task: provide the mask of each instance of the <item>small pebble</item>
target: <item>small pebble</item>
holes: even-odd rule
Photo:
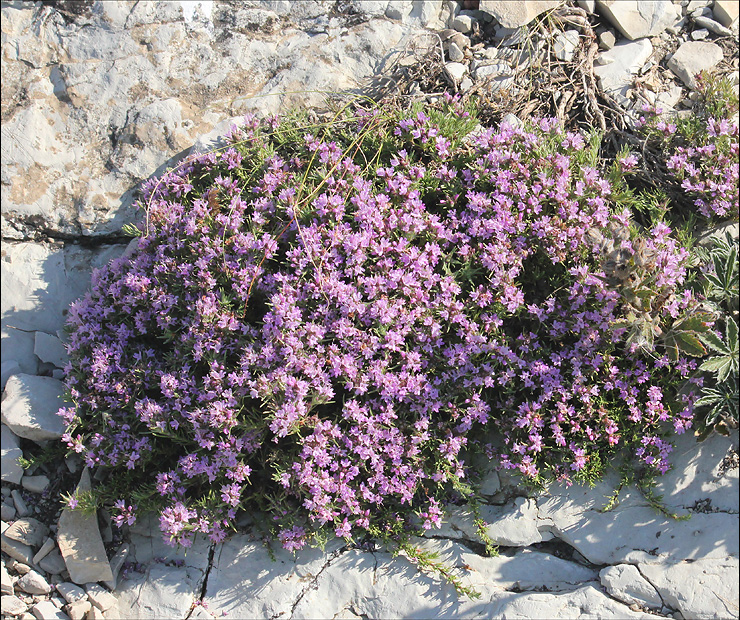
[[[79,586],[70,582],[63,582],[56,585],[56,589],[68,603],[73,603],[87,599],[87,595],[83,589]]]
[[[15,506],[7,504],[2,504],[0,507],[0,517],[2,520],[7,522],[12,521],[15,519],[17,512]]]
[[[52,591],[52,587],[41,574],[31,569],[27,574],[24,575],[14,584],[23,591],[29,594],[36,595],[46,595]]]
[[[71,620],[83,620],[90,610],[91,610],[92,606],[90,602],[85,600],[81,600],[74,603],[68,604],[64,609]]]
[[[709,31],[706,29],[699,29],[692,31],[691,36],[692,40],[697,41],[706,39],[709,35]]]
[[[36,554],[33,559],[33,563],[37,564],[52,551],[55,547],[55,541],[51,538],[47,538]]]

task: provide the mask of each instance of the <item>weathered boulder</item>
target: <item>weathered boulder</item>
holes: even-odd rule
[[[18,459],[23,456],[18,436],[13,433],[14,432],[3,423],[0,430],[0,460],[1,478],[3,482],[7,482],[15,484],[19,484],[23,476],[23,468],[18,464]]]
[[[696,88],[696,75],[702,71],[711,69],[723,59],[722,49],[715,43],[700,41],[688,41],[683,43],[668,61],[668,68],[692,90]]]
[[[96,515],[88,515],[79,510],[65,508],[60,516],[57,537],[59,547],[72,582],[79,584],[84,584],[112,579],[112,574],[98,526]],[[89,470],[85,467],[76,491],[77,493],[92,490]]]
[[[563,3],[559,0],[481,0],[479,6],[480,10],[491,14],[497,21],[500,24],[506,28],[517,28],[526,25],[541,14],[554,8]]]
[[[64,383],[52,378],[21,374],[11,376],[6,385],[5,396],[1,406],[2,422],[18,436],[38,442],[61,438],[65,428],[64,421],[56,414],[64,404],[63,396],[65,389]]]
[[[596,9],[600,13],[627,38],[633,40],[658,35],[681,18],[680,14],[671,0],[596,0]]]

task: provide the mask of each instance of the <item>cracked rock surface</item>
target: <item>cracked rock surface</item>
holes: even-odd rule
[[[219,546],[199,537],[187,551],[163,544],[155,517],[136,524],[120,547],[105,536],[104,519],[90,519],[90,536],[103,536],[112,570],[77,586],[59,550],[59,522],[44,522],[43,536],[33,536],[28,524],[40,519],[42,491],[30,484],[43,473],[54,486],[56,471],[24,471],[16,461],[28,444],[60,435],[45,414],[57,406],[57,393],[21,388],[40,383],[57,386],[64,360],[62,331],[69,304],[86,292],[93,271],[122,254],[128,243],[120,228],[137,217],[132,206],[140,182],[174,164],[194,147],[205,148],[228,129],[229,119],[254,110],[265,116],[293,106],[320,107],[325,91],[357,92],[418,37],[457,29],[460,77],[472,74],[470,41],[461,33],[485,27],[509,37],[508,29],[557,2],[480,2],[493,12],[464,10],[463,3],[438,0],[219,0],[187,20],[179,2],[119,1],[2,1],[2,383],[4,392],[2,438],[2,609],[3,617],[170,618],[535,618],[738,618],[738,436],[712,436],[700,444],[690,434],[675,438],[674,469],[660,479],[655,490],[666,510],[690,518],[679,521],[660,512],[634,487],[623,488],[611,510],[604,510],[620,481],[613,475],[591,488],[551,485],[544,493],[530,495],[504,472],[483,472],[481,514],[501,554],[484,556],[470,513],[454,508],[443,526],[417,543],[438,553],[462,580],[482,594],[475,600],[457,597],[452,587],[418,571],[408,559],[379,548],[365,550],[334,539],[323,549],[306,549],[293,555],[272,544],[272,555],[256,531],[247,527]],[[600,69],[602,87],[625,93],[652,50],[650,40],[629,29]],[[617,33],[627,31],[641,5],[669,17],[651,20],[651,28],[672,24],[690,2],[599,2],[592,3]],[[715,0],[715,15],[727,27],[738,28],[735,5]],[[493,48],[476,51],[478,60],[497,58]],[[79,477],[81,469],[71,458],[64,467]]]

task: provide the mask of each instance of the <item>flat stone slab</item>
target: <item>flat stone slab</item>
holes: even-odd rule
[[[96,516],[84,514],[81,510],[72,510],[66,507],[60,515],[57,539],[60,550],[72,582],[79,584],[102,581],[111,580],[113,576],[100,533]],[[90,491],[91,485],[89,470],[85,467],[76,491]]]
[[[702,71],[711,69],[723,59],[722,48],[712,42],[696,41],[688,41],[683,43],[668,61],[668,68],[692,90],[696,89],[697,84],[695,76]]]
[[[49,527],[45,524],[33,518],[27,517],[18,519],[5,530],[4,534],[9,538],[36,548],[40,547],[44,542],[49,533]]]
[[[6,385],[5,396],[1,406],[2,422],[6,425],[18,436],[38,442],[59,439],[65,431],[65,425],[62,419],[56,414],[65,403],[62,397],[66,388],[62,382],[52,378],[22,374],[17,374],[10,377]]]
[[[24,470],[18,463],[18,459],[23,456],[18,436],[13,433],[11,429],[3,423],[0,429],[0,471],[2,481],[14,484],[19,484],[23,476]]]
[[[596,0],[596,10],[602,15],[626,37],[631,40],[658,35],[668,27],[674,24],[680,18],[671,0]]]

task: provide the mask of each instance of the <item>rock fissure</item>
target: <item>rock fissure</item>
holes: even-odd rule
[[[197,588],[198,592],[196,603],[201,603],[206,599],[208,582],[211,570],[213,569],[215,565],[214,561],[216,553],[216,549],[217,543],[212,543],[209,548],[207,565],[205,569],[200,587]],[[194,605],[184,620],[188,620],[195,611],[196,607]]]
[[[327,558],[324,564],[321,568],[306,585],[301,591],[291,606],[291,618],[292,618],[296,608],[309,591],[317,586],[318,580],[322,573],[338,558],[344,553],[348,551],[350,547],[346,545],[332,552]],[[276,618],[279,616],[275,616],[272,618]]]

